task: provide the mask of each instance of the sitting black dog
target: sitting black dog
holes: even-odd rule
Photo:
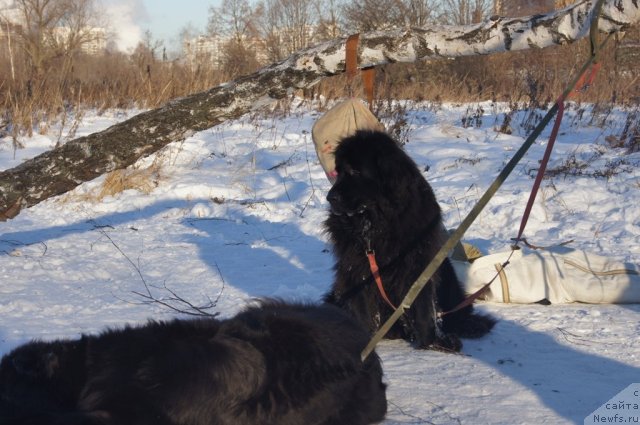
[[[385,133],[370,131],[359,131],[354,135],[342,140],[335,152],[337,180],[327,195],[330,206],[330,213],[325,223],[336,256],[335,281],[325,300],[349,311],[373,333],[393,314],[393,307],[384,300],[376,286],[368,257],[369,253],[374,254],[380,275],[391,303],[397,306],[443,244],[441,211],[433,190],[413,161],[396,142]],[[413,343],[416,348],[431,348],[458,352],[462,345],[458,337],[478,338],[488,333],[495,323],[492,317],[475,313],[471,304],[439,320],[438,313],[450,311],[465,299],[464,291],[450,262],[446,259],[413,304],[387,334],[387,338],[402,338]]]
[[[17,348],[3,358],[0,364],[0,423],[4,425],[72,425],[88,424],[115,425],[152,425],[327,424],[363,425],[382,421],[386,412],[386,398],[379,358],[374,355],[361,362],[360,354],[368,339],[368,334],[340,309],[332,306],[291,305],[269,300],[251,308],[228,320],[205,319],[152,322],[140,327],[128,327],[78,339],[49,342],[32,342]]]

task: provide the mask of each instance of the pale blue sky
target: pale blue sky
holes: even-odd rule
[[[143,26],[144,30],[149,29],[156,39],[162,39],[167,43],[171,43],[172,39],[177,39],[179,33],[186,25],[191,24],[197,31],[205,31],[208,18],[208,13],[210,6],[219,3],[213,0],[142,0],[148,16],[148,23]]]
[[[142,38],[145,31],[150,30],[155,40],[163,40],[169,50],[179,49],[178,37],[180,32],[185,26],[190,25],[198,32],[203,32],[206,28],[209,12],[209,8],[213,5],[219,5],[219,0],[100,0],[106,11],[106,19],[115,35],[116,41],[121,50],[126,51],[133,49]]]

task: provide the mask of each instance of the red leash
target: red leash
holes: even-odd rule
[[[398,309],[390,300],[385,291],[381,277],[379,272],[379,268],[376,261],[375,256],[375,252],[370,249],[366,251],[367,259],[368,257],[371,272],[377,285],[378,290],[383,300],[394,310]]]
[[[517,237],[513,239],[515,241],[514,250],[518,243],[523,240],[522,236],[543,177],[558,134],[564,111],[565,96],[561,95],[556,102],[558,106],[558,111],[540,167],[536,176],[532,190],[523,215]],[[367,249],[366,253],[369,263],[371,272],[376,284],[381,297],[394,311],[398,309],[390,300],[385,290],[379,271],[375,256],[375,252],[371,249]],[[577,88],[566,97],[569,97],[573,93],[584,91],[592,84],[600,67],[600,63],[595,63],[593,66],[583,72],[576,85]],[[466,298],[451,310],[439,313],[439,317],[456,312],[469,305],[482,296],[499,275],[498,272],[495,277],[477,291]],[[502,268],[508,266],[511,254],[508,259],[502,266]]]
[[[497,272],[492,279],[474,293],[468,296],[460,303],[453,308],[445,312],[439,312],[438,317],[442,317],[449,314],[454,313],[474,303],[477,299],[481,297],[491,285],[499,276],[501,272]],[[508,258],[500,267],[503,269],[509,265],[512,256],[515,251],[513,249]]]
[[[564,103],[566,99],[562,94],[555,103],[558,105],[558,110],[552,131],[549,138],[548,144],[535,179],[533,187],[523,215],[517,237],[513,239],[517,245],[522,240],[522,236],[528,220],[542,180],[546,171],[546,167],[550,158],[551,153],[558,134],[560,125],[564,114]],[[601,65],[598,61],[581,75],[576,85],[577,88],[566,97],[570,97],[572,94],[587,90],[593,82],[598,71]]]
[[[548,144],[535,179],[520,225],[517,237],[512,239],[516,242],[512,249],[515,250],[519,242],[526,241],[522,236],[528,220],[542,180],[556,139],[558,134],[564,111],[564,103],[566,99],[562,94],[556,102],[558,106],[558,110],[552,131],[549,138]],[[597,73],[600,68],[600,63],[598,62],[584,72],[583,73],[576,84],[576,89],[567,96],[567,99],[572,94],[587,90],[593,82]],[[453,313],[471,304],[485,293],[499,275],[498,272],[492,279],[477,291],[466,298],[459,304],[449,311],[440,313],[440,317]],[[503,269],[509,264],[513,251],[502,267]]]
[[[534,182],[530,196],[523,215],[517,237],[514,240],[517,247],[518,242],[523,240],[522,236],[543,177],[545,173],[547,165],[557,137],[564,112],[564,103],[566,99],[564,96],[560,96],[556,102],[558,106],[558,111],[556,117],[542,161]],[[377,285],[378,290],[382,298],[392,309],[396,310],[397,308],[390,300],[384,288],[375,257],[375,252],[369,248],[366,252],[369,263],[371,272]],[[456,312],[469,305],[482,296],[499,275],[497,273],[495,277],[477,291],[466,298],[459,304],[449,311],[439,313],[439,317]],[[579,87],[571,93],[585,91],[593,82],[596,74],[600,67],[600,63],[595,63],[590,69],[585,71],[581,76],[576,86]],[[509,258],[502,266],[504,269],[509,263],[510,255]]]

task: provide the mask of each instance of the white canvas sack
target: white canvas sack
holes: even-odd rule
[[[312,129],[312,137],[319,160],[329,180],[333,183],[336,177],[335,170],[334,151],[341,140],[345,138],[353,135],[359,130],[369,130],[384,131],[384,127],[370,110],[358,99],[351,98],[339,103],[333,107],[317,120]]]
[[[594,303],[640,303],[640,270],[637,266],[614,261],[607,258],[583,251],[562,247],[542,250],[532,250],[525,248],[515,251],[507,266],[502,271],[500,266],[508,259],[511,251],[479,257],[472,263],[452,261],[458,276],[465,286],[466,293],[473,293],[490,281],[501,270],[499,276],[490,286],[484,297],[488,301],[511,303],[534,303],[545,299],[552,303],[569,303],[573,302]]]

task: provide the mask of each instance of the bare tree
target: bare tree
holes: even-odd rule
[[[244,74],[254,71],[259,66],[255,44],[258,33],[258,19],[263,10],[259,7],[252,8],[248,0],[223,0],[219,7],[211,7],[208,25],[208,32],[210,36],[225,39],[222,49],[221,69],[231,75]]]
[[[244,75],[254,71],[260,67],[260,63],[258,60],[256,46],[252,43],[244,43],[232,38],[223,45],[221,61],[221,67],[224,72],[229,75]]]
[[[256,9],[252,8],[248,0],[223,0],[219,7],[211,7],[209,11],[209,20],[207,30],[210,35],[219,35],[233,38],[237,43],[242,44],[257,34],[256,15]]]
[[[4,30],[6,37],[6,43],[7,55],[9,59],[10,70],[11,74],[11,81],[15,81],[16,77],[16,73],[14,59],[14,53],[12,44],[12,40],[13,24],[7,19],[0,15],[0,24],[3,28],[0,28],[0,33]]]
[[[340,38],[319,46],[298,52],[284,61],[204,92],[171,101],[163,107],[145,112],[98,133],[81,137],[26,161],[14,168],[0,172],[0,221],[14,217],[22,209],[36,204],[50,197],[64,193],[84,182],[115,169],[128,167],[140,158],[157,151],[169,143],[181,140],[197,131],[201,131],[265,106],[270,99],[282,99],[296,89],[310,88],[324,78],[345,72],[344,60],[335,60],[346,55],[346,38]],[[562,10],[533,18],[493,18],[481,24],[462,27],[435,26],[431,28],[415,28],[360,34],[359,66],[364,68],[394,62],[414,62],[419,60],[476,55],[539,48],[575,42],[589,34],[590,17],[593,13],[593,2],[584,1]],[[607,33],[626,30],[640,22],[640,6],[636,0],[607,0],[603,6],[599,20],[599,31]]]
[[[313,22],[311,16],[312,8],[312,4],[311,0],[277,0],[281,5],[283,29],[287,35],[290,53],[301,49],[308,46],[312,36],[310,32]]]
[[[260,6],[263,12],[260,19],[261,37],[264,41],[264,47],[269,59],[273,61],[279,60],[302,48],[307,47],[314,38],[314,33],[317,23],[313,16],[313,12],[317,11],[312,0],[265,0]]]
[[[353,0],[344,6],[343,11],[344,17],[349,27],[354,28],[350,32],[381,30],[402,27],[423,26],[434,21],[435,17],[435,13],[438,7],[438,1],[434,0]]]
[[[493,13],[503,16],[523,16],[549,12],[555,9],[560,9],[576,2],[573,0],[507,0],[495,0],[494,9]]]
[[[138,44],[131,57],[142,67],[147,64],[156,62],[158,59],[159,52],[163,49],[164,45],[163,41],[154,39],[152,32],[148,29],[144,34],[142,40]]]
[[[22,47],[33,74],[42,75],[48,61],[58,56],[69,56],[80,48],[84,44],[94,40],[98,36],[92,29],[96,16],[94,0],[17,0],[21,21],[17,28],[18,44]]]
[[[260,10],[258,25],[262,42],[263,49],[267,57],[267,61],[273,62],[281,60],[286,56],[286,49],[284,45],[284,37],[279,28],[281,12],[277,0],[264,0],[257,5]]]
[[[179,34],[178,38],[181,44],[181,51],[186,61],[189,70],[192,74],[196,68],[202,65],[209,64],[213,64],[213,54],[208,50],[202,51],[198,47],[199,40],[202,40],[200,32],[191,24],[189,24],[182,27]]]
[[[406,25],[411,26],[416,26],[421,27],[427,25],[435,20],[436,15],[439,5],[435,0],[405,0],[403,4],[405,12],[405,17]]]
[[[492,0],[443,0],[444,13],[442,14],[443,22],[448,24],[459,25],[467,25],[481,22],[484,18],[492,12],[493,8]]]
[[[338,37],[342,32],[340,20],[341,6],[340,0],[320,0],[315,3],[316,12],[316,16],[319,16],[316,35],[318,41],[330,40]]]
[[[347,31],[351,33],[390,29],[396,27],[403,25],[403,17],[397,6],[400,0],[353,0],[344,6],[343,11],[343,15],[346,22]]]

